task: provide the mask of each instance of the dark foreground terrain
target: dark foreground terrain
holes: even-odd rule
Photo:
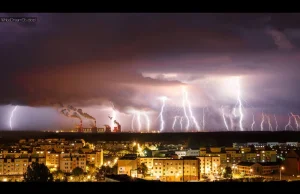
[[[127,141],[150,142],[156,141],[172,143],[188,142],[192,146],[232,146],[232,143],[237,142],[243,143],[244,142],[300,142],[300,132],[294,132],[290,131],[282,132],[210,132],[188,133],[148,133],[150,134],[142,133],[101,133],[97,134],[77,133],[63,133],[47,132],[25,131],[0,131],[0,143],[11,143],[16,142],[20,139],[27,139],[32,138],[36,139],[41,138],[54,138],[77,139],[84,139],[89,142],[104,141]]]

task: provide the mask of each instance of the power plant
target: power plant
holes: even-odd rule
[[[65,108],[61,103],[60,107],[62,108],[60,111],[61,114],[69,118],[75,118],[79,120],[80,122],[75,128],[75,132],[86,133],[109,133],[113,132],[116,133],[120,133],[121,131],[121,127],[120,123],[115,120],[114,121],[112,125],[114,126],[106,125],[108,124],[102,125],[105,127],[97,128],[96,121],[96,119],[87,113],[83,112],[83,110],[82,109],[78,109],[70,105]],[[91,121],[90,127],[88,128],[83,127],[82,118],[84,118]],[[109,116],[109,119],[111,120],[114,118]]]
[[[115,126],[114,126],[113,130],[112,130],[110,125],[105,124],[104,127],[100,128],[97,128],[96,124],[96,120],[94,120],[94,125],[92,127],[88,128],[83,127],[82,120],[80,120],[80,124],[76,126],[75,132],[90,133],[109,133],[113,132],[116,133],[120,133],[121,131],[121,127],[120,123],[115,120],[114,122]]]

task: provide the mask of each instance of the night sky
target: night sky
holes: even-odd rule
[[[268,120],[276,131],[275,116],[278,124],[278,130],[282,130],[288,122],[290,113],[300,114],[300,79],[299,75],[300,69],[300,14],[212,14],[194,14],[190,13],[180,14],[137,13],[131,14],[120,13],[86,14],[44,14],[0,14],[1,17],[26,16],[37,17],[38,21],[34,24],[16,23],[0,23],[1,92],[0,99],[0,129],[10,130],[9,121],[14,105],[19,105],[14,114],[12,121],[14,130],[35,130],[73,128],[79,121],[60,114],[61,107],[56,104],[71,105],[77,108],[81,108],[96,119],[98,128],[111,122],[107,116],[113,116],[112,103],[116,113],[115,119],[121,123],[123,130],[132,130],[132,119],[135,114],[133,130],[138,130],[139,126],[137,119],[140,113],[141,131],[147,129],[144,113],[148,115],[151,122],[151,129],[160,129],[161,125],[160,113],[162,104],[161,96],[167,98],[162,116],[165,122],[163,131],[171,131],[175,115],[177,120],[174,130],[180,131],[181,127],[179,122],[182,116],[183,131],[185,131],[188,119],[190,123],[189,131],[197,129],[192,116],[203,131],[203,111],[205,122],[204,131],[226,131],[222,112],[230,130],[250,130],[254,119],[254,130],[261,130],[262,113],[264,116],[263,130],[269,130]],[[188,94],[192,115],[190,113],[186,102],[187,120],[183,107],[183,89]],[[291,117],[291,125],[296,131],[297,127],[295,117]],[[237,83],[239,82],[241,109],[239,107]],[[83,119],[84,125],[89,126],[89,119]],[[242,129],[240,129],[241,114],[238,110],[242,111]],[[296,121],[300,124],[300,118]]]

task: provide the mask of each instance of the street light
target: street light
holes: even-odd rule
[[[281,179],[281,171],[285,169],[284,168],[283,165],[280,169],[280,181]]]
[[[250,172],[250,176],[252,176],[253,169],[251,167]]]

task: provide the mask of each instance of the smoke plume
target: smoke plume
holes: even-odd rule
[[[87,119],[90,119],[95,121],[96,119],[95,118],[88,114],[83,112],[82,109],[78,109],[77,112],[83,117]]]
[[[60,111],[61,114],[67,117],[69,117],[69,111],[66,109],[64,109]]]
[[[76,112],[75,112],[69,117],[74,118],[76,118],[80,120],[81,122],[82,120],[78,113]]]
[[[77,111],[77,109],[71,105],[68,105],[68,109],[69,109],[73,111]]]

